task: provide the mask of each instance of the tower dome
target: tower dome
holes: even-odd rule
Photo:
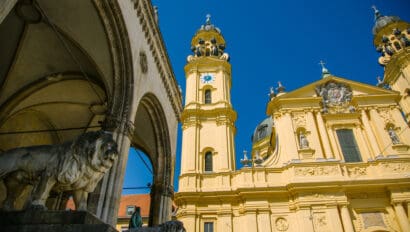
[[[375,14],[375,24],[373,28],[374,41],[373,41],[377,51],[381,53],[379,60],[379,64],[383,66],[387,65],[393,56],[401,51],[406,50],[410,47],[410,24],[402,20],[396,16],[383,16],[376,7],[373,7]]]
[[[251,139],[253,144],[254,144],[264,139],[265,138],[270,137],[272,133],[273,121],[272,117],[265,118],[262,122],[257,125],[255,129]]]
[[[206,23],[199,28],[193,37],[191,41],[191,49],[194,54],[187,57],[189,63],[197,58],[204,57],[213,57],[229,61],[229,55],[224,52],[226,45],[224,37],[223,37],[220,29],[214,25],[211,21],[209,13],[206,17]]]
[[[386,26],[392,23],[396,22],[400,22],[401,20],[399,17],[395,16],[383,16],[375,6],[373,6],[373,7],[375,14],[375,24],[372,30],[374,36]]]

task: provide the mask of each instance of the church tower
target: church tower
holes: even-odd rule
[[[186,76],[186,85],[185,106],[181,117],[183,133],[182,138],[181,172],[179,188],[180,192],[189,191],[195,191],[195,182],[190,178],[197,174],[201,174],[227,172],[235,170],[235,155],[234,141],[236,113],[232,107],[230,94],[231,84],[231,67],[228,54],[224,53],[225,45],[225,41],[219,28],[215,27],[210,20],[210,15],[208,15],[204,26],[203,24],[193,37],[191,43],[191,47],[193,54],[188,56],[187,63],[184,68]]]
[[[390,85],[391,89],[398,91],[401,97],[399,102],[403,112],[408,122],[410,122],[410,23],[403,21],[397,16],[384,16],[374,7],[375,13],[375,24],[373,28],[374,41],[377,51],[381,53],[379,60],[379,62],[385,69],[384,79],[378,84],[386,84]]]

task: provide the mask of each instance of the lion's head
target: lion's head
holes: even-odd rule
[[[116,142],[112,139],[112,134],[106,132],[100,131],[101,134],[95,142],[95,148],[94,152],[89,154],[89,159],[90,165],[94,168],[96,168],[103,172],[111,167],[113,163],[116,159],[118,155],[117,146]]]
[[[72,142],[69,148],[71,151],[71,155],[65,156],[65,160],[58,175],[59,182],[66,184],[71,184],[79,180],[86,169],[90,168],[95,172],[105,173],[113,164],[118,156],[117,145],[113,139],[112,134],[104,131],[91,131],[93,132],[88,132],[80,136]]]

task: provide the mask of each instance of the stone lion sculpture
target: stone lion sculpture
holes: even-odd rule
[[[4,152],[0,154],[0,177],[4,182],[7,192],[7,196],[3,203],[3,210],[13,210],[15,201],[28,186],[32,184],[33,188],[28,205],[31,208],[46,209],[45,203],[49,195],[50,191],[63,192],[72,192],[75,205],[77,210],[87,210],[87,203],[88,193],[93,192],[97,184],[104,175],[111,167],[118,156],[117,145],[113,139],[111,134],[103,131],[85,132],[72,141],[56,145],[46,145],[17,148]]]

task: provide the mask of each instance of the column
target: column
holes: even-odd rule
[[[286,113],[281,113],[279,117],[279,115],[275,115],[275,127],[277,128],[276,132],[277,131],[279,139],[279,146],[281,146],[283,154],[284,152],[288,156],[281,159],[286,158],[286,160],[282,160],[281,162],[286,162],[293,159],[299,159],[299,155],[298,154],[296,140],[293,127],[292,120],[292,119],[289,112],[284,112]],[[286,150],[283,149],[286,148]]]
[[[384,120],[380,117],[376,109],[375,108],[371,108],[370,111],[370,115],[372,124],[376,129],[376,134],[379,134],[378,138],[379,140],[378,144],[380,144],[382,148],[385,148],[391,145],[391,141],[385,129],[384,130],[385,124]]]
[[[342,222],[344,229],[345,232],[354,232],[354,229],[350,215],[350,213],[348,207],[345,205],[341,205],[340,207]]]
[[[313,220],[313,216],[310,208],[307,208],[303,207],[305,208],[301,208],[296,212],[297,216],[297,220],[296,222],[298,225],[298,229],[294,231],[313,232],[314,232]]]
[[[257,216],[257,231],[269,232],[273,230],[272,229],[270,222],[270,211],[268,210],[259,210]]]
[[[393,203],[397,218],[400,226],[403,232],[404,231],[410,231],[410,225],[408,220],[403,206],[401,202],[397,202],[399,203]]]
[[[310,137],[312,141],[311,140],[312,143],[311,148],[315,149],[315,157],[318,159],[322,159],[324,158],[323,154],[323,150],[321,149],[320,140],[317,128],[315,121],[314,116],[312,111],[307,111],[307,126],[306,124],[307,129],[311,131],[312,136]]]
[[[333,205],[335,206],[328,206],[327,213],[329,223],[329,227],[330,227],[332,232],[344,232],[342,224],[337,206],[338,205]]]
[[[363,108],[361,111],[361,116],[365,131],[368,136],[368,139],[370,143],[370,145],[373,151],[373,157],[374,157],[380,154],[380,150],[375,136],[370,125],[368,117],[365,110]]]
[[[125,134],[119,133],[114,133],[113,135],[118,145],[119,151],[119,155],[117,161],[113,165],[109,171],[105,175],[102,181],[102,187],[101,185],[100,195],[97,207],[97,211],[96,215],[103,221],[111,225],[115,225],[117,221],[117,216],[122,190],[122,186],[125,174],[125,170],[130,146],[130,140]]]
[[[244,227],[245,229],[242,231],[257,231],[257,224],[256,211],[254,210],[250,211],[247,211],[245,215],[246,221]]]
[[[323,118],[320,112],[317,112],[316,114],[316,118],[319,130],[320,138],[321,138],[324,151],[326,159],[327,158],[334,158],[334,156],[331,149],[330,144],[329,138],[325,127]]]
[[[406,122],[402,116],[401,112],[398,107],[396,107],[392,109],[392,116],[394,119],[396,123],[396,126],[402,128],[397,133],[399,136],[401,142],[408,145],[410,144],[410,130],[407,130],[408,126],[406,123]]]

